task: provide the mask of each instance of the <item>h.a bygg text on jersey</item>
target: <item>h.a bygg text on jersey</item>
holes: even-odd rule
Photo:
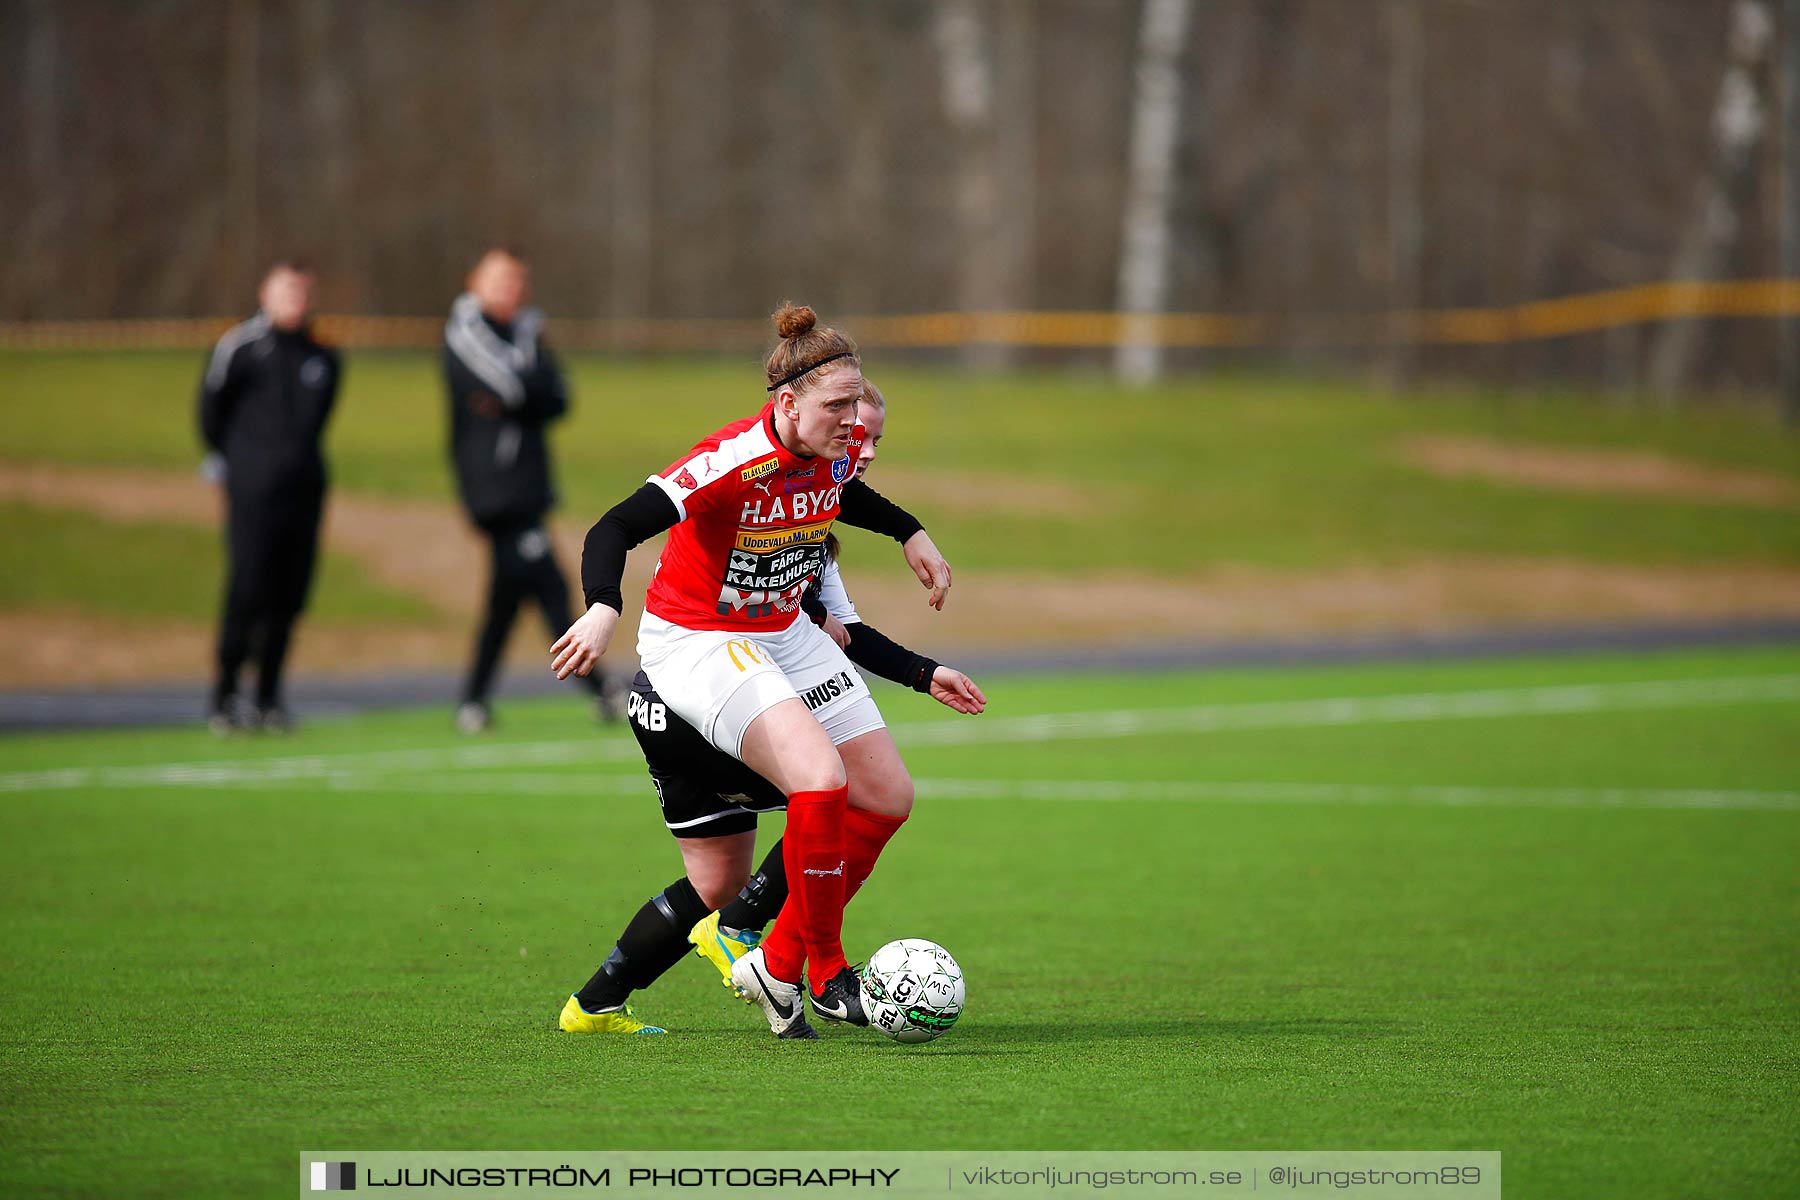
[[[681,519],[671,531],[646,597],[647,611],[674,624],[697,630],[772,630],[784,628],[799,614],[800,599],[825,562],[825,540],[839,511],[843,486],[854,475],[855,449],[840,461],[801,457],[784,448],[774,428],[772,402],[756,416],[737,421],[705,439],[662,472],[648,479],[674,503]]]

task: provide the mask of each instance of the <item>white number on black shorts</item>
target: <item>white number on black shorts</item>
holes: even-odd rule
[[[653,703],[647,702],[634,691],[628,696],[627,707],[628,719],[634,720],[643,728],[652,732],[662,732],[667,730],[667,715],[665,705],[659,702]]]

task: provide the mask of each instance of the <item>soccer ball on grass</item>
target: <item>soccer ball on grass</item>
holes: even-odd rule
[[[871,1026],[899,1042],[909,1044],[929,1042],[948,1030],[957,1020],[965,1004],[965,987],[962,969],[944,948],[924,939],[905,938],[884,945],[872,955],[862,981],[863,1003]]]

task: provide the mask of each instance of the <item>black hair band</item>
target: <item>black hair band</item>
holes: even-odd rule
[[[846,350],[829,356],[801,369],[795,371],[767,387],[767,391],[772,392],[814,370],[835,360],[856,357],[856,351]]]

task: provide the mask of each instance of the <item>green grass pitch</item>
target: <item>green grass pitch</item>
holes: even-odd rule
[[[0,908],[4,930],[0,1142],[9,1192],[77,1196],[118,1188],[165,1197],[288,1193],[300,1149],[904,1148],[909,1149],[1499,1149],[1510,1196],[1790,1195],[1800,1171],[1793,1115],[1800,1110],[1800,648],[1318,669],[988,679],[992,711],[971,721],[891,690],[882,700],[921,787],[919,808],[846,920],[852,955],[904,934],[939,939],[965,964],[971,1001],[957,1029],[924,1048],[831,1028],[820,1045],[780,1044],[691,957],[636,1003],[670,1038],[572,1038],[552,1030],[559,1004],[605,954],[624,917],[680,871],[627,733],[593,728],[577,698],[505,705],[497,737],[455,740],[441,710],[312,723],[290,739],[218,743],[195,731],[32,736],[0,742]]]

